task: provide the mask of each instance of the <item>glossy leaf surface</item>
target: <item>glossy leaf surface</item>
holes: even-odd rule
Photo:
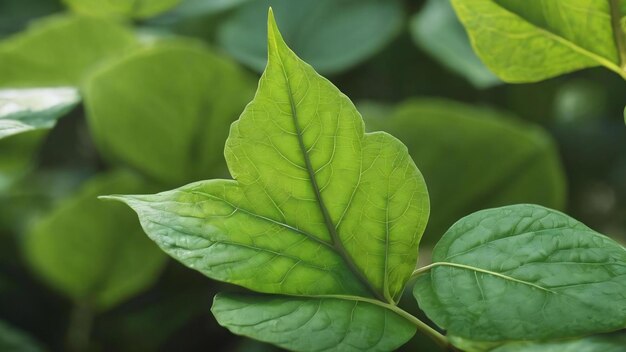
[[[10,37],[0,42],[0,87],[12,87],[77,86],[85,73],[97,63],[113,55],[119,54],[137,45],[135,38],[132,32],[122,25],[118,23],[101,19],[65,15],[46,18],[35,22],[25,31]]]
[[[104,203],[96,199],[98,195],[115,190],[122,192],[133,192],[148,191],[152,188],[146,186],[145,181],[126,173],[113,173],[104,175],[90,181],[74,196],[61,203],[54,211],[36,223],[26,239],[24,250],[28,262],[41,277],[55,288],[77,301],[85,301],[100,309],[107,309],[143,290],[155,280],[163,265],[165,257],[154,244],[147,240],[133,217],[117,204]]]
[[[99,148],[109,160],[131,166],[145,174],[164,183],[177,185],[211,176],[219,176],[224,167],[222,152],[231,122],[235,120],[253,94],[253,83],[245,73],[229,61],[213,53],[203,46],[191,41],[170,41],[140,49],[121,59],[101,67],[87,78],[84,93],[90,127]]]
[[[308,63],[321,73],[328,74],[343,71],[361,62],[378,51],[399,32],[403,19],[401,2],[394,0],[381,1],[375,0],[346,0],[342,1],[328,0],[256,0],[244,5],[239,9],[218,29],[218,43],[237,60],[259,72],[263,71],[267,61],[267,49],[264,43],[267,34],[265,16],[266,10],[270,5],[276,10],[278,22],[281,26],[283,35],[292,48]]]
[[[468,31],[476,52],[487,66],[501,78],[509,82],[533,82],[589,67],[604,66],[626,78],[626,42],[622,22],[626,8],[620,0],[572,0],[568,1],[516,0],[451,0],[458,15]]]
[[[626,324],[626,249],[614,241],[593,231],[581,223],[561,213],[535,205],[517,205],[480,211],[464,218],[451,227],[433,250],[433,268],[419,276],[414,289],[414,294],[422,308],[431,319],[451,335],[477,341],[538,340],[571,337],[623,328]]]
[[[519,203],[533,203],[559,209],[565,205],[566,183],[564,174],[554,142],[550,136],[539,127],[493,109],[481,108],[442,99],[414,99],[392,108],[381,106],[363,106],[362,110],[369,130],[381,129],[397,137],[406,144],[411,156],[419,167],[428,183],[432,211],[424,240],[434,244],[456,220],[475,211],[487,208]],[[494,142],[499,148],[493,148]]]
[[[70,110],[79,102],[80,98],[76,90],[72,88],[41,88],[39,89],[10,89],[0,90],[0,139],[8,137],[13,135],[38,129],[47,129],[52,128],[55,124],[57,119],[62,116]]]
[[[344,351],[348,352],[373,351],[392,351],[414,335],[416,328],[403,317],[383,307],[365,301],[331,298],[280,298],[273,296],[262,296],[219,294],[214,299],[212,311],[220,324],[228,328],[231,332],[274,344],[292,351]]]

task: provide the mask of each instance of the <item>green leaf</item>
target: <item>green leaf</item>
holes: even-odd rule
[[[252,95],[254,85],[247,75],[235,65],[194,42],[176,41],[162,43],[138,50],[127,56],[98,69],[86,80],[84,92],[89,124],[100,151],[110,160],[131,166],[151,177],[168,184],[178,184],[221,174],[224,162],[221,151],[227,136],[230,123],[235,120]]]
[[[21,0],[19,1],[4,1],[0,2],[0,37],[23,29],[28,22],[36,18],[47,15],[62,9],[61,5],[55,0]]]
[[[218,43],[237,60],[257,71],[262,73],[267,61],[267,53],[264,41],[267,33],[265,25],[265,10],[271,5],[276,11],[278,21],[281,25],[283,34],[290,46],[318,71],[325,74],[341,72],[363,61],[374,54],[387,44],[398,33],[403,22],[402,4],[396,0],[379,1],[375,0],[346,0],[342,1],[328,0],[257,0],[242,6],[222,25],[218,28]]]
[[[478,88],[488,88],[502,83],[492,72],[487,69],[473,51],[465,30],[457,18],[449,0],[428,0],[422,10],[412,18],[410,25],[411,33],[414,40],[420,47],[448,68],[464,77]]]
[[[218,294],[214,300],[212,311],[220,324],[236,334],[247,336],[294,351],[393,351],[415,334],[415,327],[407,322],[405,318],[385,308],[367,301],[331,298],[278,298],[274,296],[260,296],[225,294]]]
[[[0,87],[20,87],[71,86],[77,86],[85,73],[97,63],[107,58],[124,52],[137,45],[136,39],[129,29],[118,23],[101,19],[79,17],[75,16],[53,16],[36,22],[27,30],[8,38],[0,43]]]
[[[115,17],[148,18],[164,12],[177,5],[182,0],[63,0],[73,11],[81,14],[94,16]]]
[[[251,0],[182,0],[176,7],[159,17],[153,20],[154,21],[160,24],[174,23],[183,20],[191,18],[217,14],[231,9]]]
[[[365,134],[362,118],[348,98],[293,53],[284,42],[270,13],[269,26],[269,63],[262,77],[255,97],[231,128],[225,151],[227,163],[234,180],[214,180],[197,182],[175,190],[154,195],[106,197],[124,201],[137,212],[144,230],[168,254],[211,278],[236,284],[258,292],[307,297],[277,297],[265,304],[261,298],[252,298],[258,305],[308,305],[324,300],[324,306],[348,322],[356,301],[370,302],[382,308],[364,306],[366,319],[354,320],[349,332],[369,330],[369,326],[384,326],[389,312],[381,314],[383,307],[404,317],[403,332],[384,330],[380,338],[386,344],[398,346],[411,336],[412,324],[426,329],[426,325],[394,306],[416,264],[418,244],[427,221],[429,205],[425,183],[405,148],[398,140],[383,132]],[[271,342],[278,344],[297,338],[292,344],[305,351],[318,350],[306,336],[295,336],[292,331],[274,330]],[[244,316],[235,317],[220,309],[220,298],[214,310],[224,324],[240,333],[258,337],[255,329],[267,329],[269,325],[257,325],[241,331],[236,326]],[[352,334],[346,335],[343,327],[333,327],[323,334],[344,336],[352,341]],[[299,313],[284,319],[293,322],[299,318]],[[225,303],[247,302],[232,298]],[[371,340],[359,333],[363,343]],[[275,309],[266,312],[276,318]]]
[[[81,100],[75,88],[56,88],[18,89],[10,89],[0,90],[0,139],[21,133],[38,129],[49,129],[53,127],[58,119],[72,109]]]
[[[531,342],[508,344],[491,351],[492,352],[623,352],[626,345],[626,335],[622,334],[620,335],[592,336],[580,339],[554,342]]]
[[[18,134],[9,138],[0,138],[0,193],[7,189],[18,179],[26,174],[29,169],[33,167],[34,156],[48,131],[40,129]]]
[[[391,109],[379,106],[360,107],[370,130],[381,129],[394,135],[406,144],[411,155],[428,181],[432,212],[425,240],[434,243],[459,218],[482,209],[518,203],[535,203],[557,209],[564,208],[566,195],[565,177],[554,142],[550,136],[539,127],[496,110],[481,108],[442,99],[417,99],[408,101]]]
[[[165,257],[158,249],[143,236],[133,217],[116,204],[104,203],[97,200],[98,195],[109,192],[134,192],[149,191],[153,187],[147,187],[145,181],[130,174],[119,172],[100,176],[90,181],[75,195],[61,203],[56,209],[36,223],[26,238],[24,245],[24,252],[27,260],[34,270],[46,281],[55,288],[77,301],[86,301],[100,309],[107,309],[134,295],[152,284],[163,266]]]
[[[516,205],[477,212],[458,221],[443,237],[434,250],[429,272],[422,268],[414,289],[414,294],[420,306],[431,319],[451,335],[475,341],[535,340],[564,338],[619,329],[626,325],[626,249],[611,239],[595,232],[579,222],[559,212],[535,205]]]
[[[626,78],[626,43],[624,31],[620,23],[626,13],[626,10],[619,0],[571,0],[566,2],[533,0],[520,1],[516,0],[451,0],[457,13],[468,32],[476,53],[490,69],[506,82],[533,82],[590,67],[603,66]]]
[[[6,352],[40,352],[44,350],[34,339],[23,332],[11,326],[0,319],[0,350]]]

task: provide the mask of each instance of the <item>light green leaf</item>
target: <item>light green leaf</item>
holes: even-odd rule
[[[34,270],[46,281],[55,288],[77,301],[86,301],[100,309],[107,309],[134,295],[147,287],[155,280],[163,265],[165,257],[141,232],[141,228],[135,224],[133,217],[115,204],[101,202],[96,199],[98,195],[110,192],[138,192],[150,190],[145,181],[129,174],[120,172],[103,175],[90,181],[74,196],[61,203],[58,208],[37,222],[26,238],[24,245],[25,257]]]
[[[359,104],[370,130],[381,129],[394,135],[406,144],[411,155],[427,180],[433,210],[427,229],[426,240],[433,243],[459,218],[482,209],[518,203],[535,203],[557,209],[564,207],[566,195],[565,177],[553,139],[539,127],[515,118],[496,110],[476,107],[442,99],[418,99],[407,101],[392,109],[378,106],[373,109],[370,103],[366,110]]]
[[[39,343],[25,333],[11,326],[0,319],[0,351],[7,352],[40,352],[44,350]]]
[[[244,286],[260,292],[296,294],[337,294],[374,295],[389,301],[400,294],[417,260],[417,246],[427,220],[429,209],[426,185],[401,142],[384,133],[364,134],[362,119],[348,98],[289,50],[275,27],[269,27],[270,62],[262,77],[254,100],[247,106],[239,120],[232,125],[225,152],[229,169],[235,180],[213,180],[199,182],[156,195],[119,197],[138,212],[145,231],[169,254],[210,277]]]
[[[502,79],[509,82],[533,82],[589,67],[604,66],[626,78],[626,43],[624,31],[620,23],[626,13],[624,7],[619,0],[570,0],[566,1],[518,0],[451,0],[457,13],[467,30],[475,50],[478,55],[488,67]]]
[[[48,129],[53,127],[58,119],[72,109],[81,100],[75,88],[63,87],[58,88],[16,89],[8,89],[0,90],[0,139],[21,133],[38,129]]]
[[[146,18],[154,16],[166,11],[178,4],[182,0],[63,0],[73,11],[81,14],[95,16],[123,17],[140,18]]]
[[[434,249],[432,266],[418,270],[419,275],[413,292],[420,306],[436,324],[447,330],[448,334],[475,341],[495,341],[557,339],[620,329],[626,325],[626,249],[614,241],[593,231],[581,223],[559,212],[535,205],[516,205],[477,212],[458,221],[443,237]]]
[[[221,176],[224,162],[222,152],[230,123],[235,120],[253,94],[253,83],[245,73],[232,63],[216,55],[195,42],[175,41],[162,43],[138,50],[123,58],[104,66],[90,75],[86,82],[84,92],[89,124],[100,151],[110,160],[131,166],[151,177],[170,184],[179,184],[212,176]]]
[[[74,16],[54,16],[36,22],[27,30],[8,38],[0,43],[0,87],[12,87],[77,86],[80,82],[85,72],[101,61],[112,55],[118,55],[137,45],[136,41],[132,32],[121,24],[101,19],[85,18]]]
[[[362,119],[348,98],[293,53],[284,42],[270,13],[269,26],[269,63],[262,77],[255,97],[231,128],[225,151],[227,163],[234,180],[214,180],[197,182],[175,190],[154,195],[105,197],[125,202],[137,212],[144,230],[168,254],[211,278],[236,284],[258,292],[305,296],[301,298],[270,298],[288,305],[324,301],[329,311],[342,316],[348,322],[356,301],[368,302],[401,315],[406,321],[400,335],[386,330],[380,339],[387,345],[401,345],[414,331],[407,324],[429,328],[394,305],[417,261],[417,247],[429,214],[429,203],[424,180],[401,143],[386,133],[365,134]],[[370,318],[354,320],[349,332],[356,331],[364,343],[371,340],[363,335],[372,326],[384,326],[388,314],[372,307],[363,313]],[[254,330],[269,328],[263,324],[237,331],[235,318],[217,306],[216,313],[224,324],[240,333],[261,338]],[[304,351],[318,350],[305,342],[309,339],[286,331],[284,337]],[[346,336],[351,341],[355,338],[341,327],[332,327],[322,334]],[[276,330],[271,342],[282,345],[281,339]],[[231,297],[229,304],[245,304]],[[267,312],[277,318],[275,309]]]
[[[384,47],[399,31],[403,21],[402,6],[398,0],[346,0],[342,1],[330,0],[257,0],[242,6],[218,30],[218,41],[222,47],[236,59],[257,71],[262,72],[267,62],[267,52],[264,40],[267,33],[265,25],[265,11],[270,5],[274,8],[283,33],[290,46],[318,71],[327,74],[343,71],[363,61]]]
[[[626,348],[626,335],[623,334],[619,335],[594,336],[573,340],[567,340],[555,342],[531,342],[508,344],[491,351],[494,352],[623,352]]]
[[[487,69],[473,51],[466,33],[456,16],[449,0],[428,0],[422,10],[412,18],[410,25],[412,37],[419,46],[451,70],[463,76],[478,88],[488,88],[502,83],[492,72]]]
[[[413,336],[416,330],[405,318],[383,307],[367,301],[331,298],[308,298],[219,294],[214,299],[212,311],[220,324],[236,334],[252,337],[261,341],[268,342],[292,351],[343,351],[347,352],[376,351],[393,351]]]

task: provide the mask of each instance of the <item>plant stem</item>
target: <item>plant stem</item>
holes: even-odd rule
[[[94,317],[94,313],[90,303],[87,301],[80,301],[75,303],[70,316],[70,319],[66,338],[67,350],[73,352],[82,352],[87,351],[90,345],[91,331]]]
[[[405,311],[396,306],[388,305],[388,309],[392,310],[406,319],[413,323],[420,331],[424,333],[436,342],[440,347],[446,351],[453,351],[452,347],[448,339],[442,334],[425,323],[420,320],[416,317]]]

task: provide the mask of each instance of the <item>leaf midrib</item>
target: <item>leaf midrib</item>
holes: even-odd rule
[[[620,12],[618,0],[609,0],[610,12],[611,21],[616,48],[618,52],[619,60],[620,60],[619,64],[622,70],[626,71],[626,38],[621,26],[620,16]]]
[[[349,269],[362,284],[372,293],[374,297],[381,301],[386,302],[385,295],[380,292],[376,288],[367,278],[364,274],[358,267],[345,248],[338,234],[323,200],[319,186],[315,177],[315,171],[310,160],[306,146],[302,137],[302,130],[299,123],[296,104],[293,96],[289,79],[280,55],[277,49],[276,56],[286,83],[286,87],[290,104],[294,126],[300,150],[303,156],[307,172],[312,185],[315,196],[320,210],[324,219],[325,226],[331,237],[333,249],[337,252],[347,265]]]

